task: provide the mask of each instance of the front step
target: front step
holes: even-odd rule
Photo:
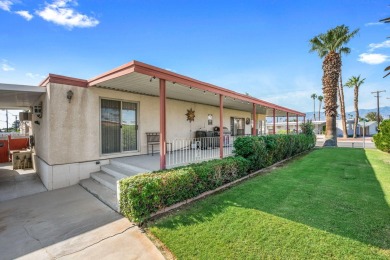
[[[128,172],[132,174],[127,176],[132,176],[141,173],[147,173],[151,171],[134,165],[128,164],[130,163],[122,162],[119,157],[119,159],[112,159],[110,160],[110,164],[121,168]]]
[[[119,212],[119,210],[117,198],[117,192],[90,178],[91,179],[87,179],[81,180],[79,184],[93,195],[96,197],[105,204],[114,210],[118,212]]]
[[[118,179],[111,175],[101,171],[99,172],[91,173],[91,178],[105,186],[112,190],[116,192],[117,190],[117,181]]]
[[[118,161],[114,160],[110,160],[110,164],[100,166],[102,171],[91,173],[91,178],[80,181],[80,185],[96,197],[115,211],[119,212],[118,206],[117,191],[117,184],[118,180],[141,173],[149,172],[148,170],[144,169]]]
[[[107,164],[109,165],[105,165],[101,166],[101,170],[113,176],[118,179],[126,178],[127,177],[136,175],[140,172],[132,171],[131,169],[119,166],[116,164]]]

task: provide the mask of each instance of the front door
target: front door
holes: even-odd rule
[[[114,153],[130,151],[134,151],[137,150],[137,103],[126,102],[122,101],[101,99],[101,134],[102,154]]]

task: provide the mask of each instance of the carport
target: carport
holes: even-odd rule
[[[14,149],[19,150],[21,146],[26,147],[25,144],[21,145],[19,141],[23,141],[28,143],[28,139],[11,136],[7,133],[2,133],[0,136],[0,159],[5,158],[5,160],[0,160],[0,162],[7,162],[0,164],[0,201],[21,197],[39,192],[46,191],[46,188],[44,187],[35,171],[31,169],[27,170],[13,170],[11,165],[8,161],[10,153],[10,149]],[[37,100],[46,92],[46,88],[42,87],[10,84],[4,84],[0,83],[0,109],[21,110],[29,110]]]
[[[0,83],[0,109],[29,109],[37,100],[42,94],[46,93],[46,88],[44,87],[24,85],[6,84]]]

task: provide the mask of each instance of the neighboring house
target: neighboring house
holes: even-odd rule
[[[33,112],[31,128],[35,142],[35,164],[42,181],[49,190],[72,185],[83,179],[89,178],[91,173],[99,171],[101,166],[109,163],[110,159],[127,156],[144,155],[150,148],[147,133],[157,133],[157,139],[153,139],[160,154],[160,168],[165,169],[172,161],[167,159],[169,152],[190,149],[193,145],[198,129],[214,135],[217,141],[212,147],[217,152],[205,159],[220,158],[227,155],[227,147],[226,135],[246,135],[264,133],[266,117],[288,117],[292,118],[305,117],[303,113],[194,79],[140,62],[133,61],[88,80],[74,78],[51,74],[37,87],[0,84],[0,107],[30,108]],[[190,142],[180,142],[176,140],[186,140]]]

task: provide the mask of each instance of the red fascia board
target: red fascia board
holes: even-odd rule
[[[135,61],[131,61],[133,62],[130,62],[121,66],[111,70],[96,77],[89,80],[88,81],[88,86],[97,85],[102,82],[115,78],[134,72],[134,65]]]
[[[74,86],[82,87],[87,88],[88,86],[88,81],[86,80],[76,78],[68,77],[60,75],[53,74],[49,74],[47,78],[42,81],[39,85],[40,86],[45,86],[49,83],[53,83],[69,85]]]

